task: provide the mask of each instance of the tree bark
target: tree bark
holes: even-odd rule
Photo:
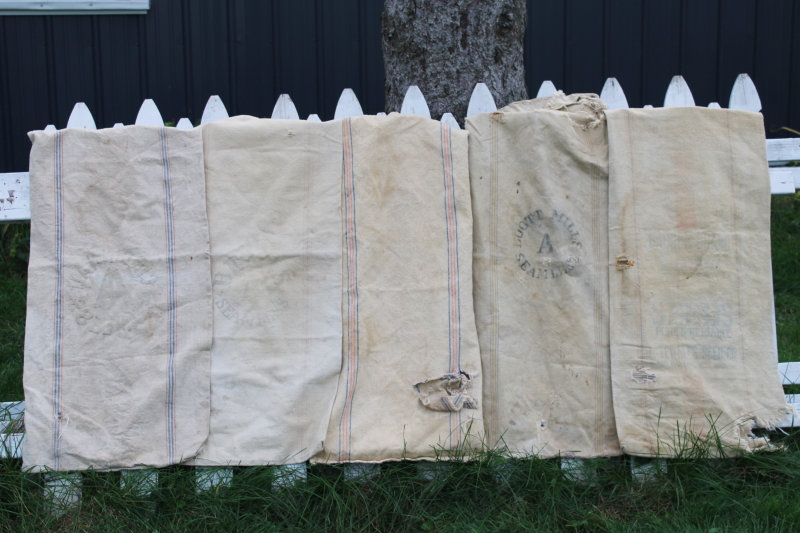
[[[407,88],[411,85],[418,85],[429,106],[432,118],[439,119],[444,112],[451,112],[462,124],[466,113],[469,99],[476,83],[485,82],[499,107],[528,97],[524,78],[523,41],[527,23],[526,0],[385,0],[382,22],[382,34],[386,87],[386,112],[400,111]]]

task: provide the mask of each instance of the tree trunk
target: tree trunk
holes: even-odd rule
[[[385,0],[382,22],[383,49],[386,81],[386,111],[400,111],[407,88],[411,85],[418,85],[429,106],[432,118],[439,119],[444,112],[451,112],[462,124],[475,83],[485,82],[499,107],[528,97],[524,79],[523,42],[527,21],[526,0]]]

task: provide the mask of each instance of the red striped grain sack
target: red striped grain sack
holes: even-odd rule
[[[515,103],[494,113],[480,114],[467,119],[474,225],[475,312],[483,366],[484,422],[490,444],[518,457],[533,454],[545,457],[567,454],[585,458],[620,454],[615,428],[609,369],[607,229],[608,189],[607,139],[602,102],[594,95],[565,95],[559,92],[551,97]]]
[[[479,406],[481,375],[472,304],[471,237],[472,226],[467,167],[467,134],[430,119],[393,114],[386,117],[356,117],[342,121],[344,184],[343,365],[336,399],[323,449],[314,460],[324,462],[379,462],[387,460],[432,458],[463,445],[468,433],[478,436],[483,432]]]
[[[611,272],[611,358],[616,419],[621,443],[626,454],[649,456],[673,456],[699,444],[718,454],[735,454],[767,445],[766,439],[753,436],[751,427],[777,425],[788,412],[777,370],[773,332],[770,233],[770,191],[762,115],[743,111],[690,107],[646,110],[608,110],[610,177],[610,262],[615,265]]]
[[[133,126],[95,131],[78,129],[33,132],[30,165],[31,197],[31,245],[24,370],[26,440],[23,457],[24,468],[63,470],[128,468],[143,465],[161,467],[194,457],[208,434],[211,325],[211,290],[201,133],[160,127]]]
[[[293,120],[261,120],[250,117],[236,117],[203,125],[203,130],[209,222],[211,239],[214,309],[214,337],[212,349],[211,421],[209,438],[195,464],[274,464],[302,462],[321,450],[336,391],[342,351],[341,305],[342,291],[342,123],[338,121],[324,123]]]

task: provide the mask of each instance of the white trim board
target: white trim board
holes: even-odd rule
[[[128,15],[135,14],[146,14],[150,7],[150,0],[105,0],[97,1],[55,0],[0,0],[0,15],[87,15],[110,14]]]

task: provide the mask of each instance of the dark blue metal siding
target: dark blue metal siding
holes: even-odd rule
[[[380,23],[383,0],[153,0],[147,16],[0,16],[0,173],[26,169],[29,147],[26,132],[52,123],[63,128],[75,102],[86,101],[99,127],[110,127],[114,122],[133,123],[143,98],[154,98],[165,120],[199,119],[209,95],[219,94],[230,113],[268,117],[279,94],[290,93],[302,118],[315,112],[323,119],[331,119],[342,88],[353,87],[366,113],[383,111],[384,95]],[[671,76],[684,74],[700,106],[716,100],[725,106],[736,74],[748,71],[761,94],[768,129],[784,125],[800,127],[800,0],[528,0],[529,27],[526,37],[526,75],[530,94],[534,95],[543,80],[549,79],[566,92],[599,92],[606,77],[617,76],[632,106],[661,105]]]

